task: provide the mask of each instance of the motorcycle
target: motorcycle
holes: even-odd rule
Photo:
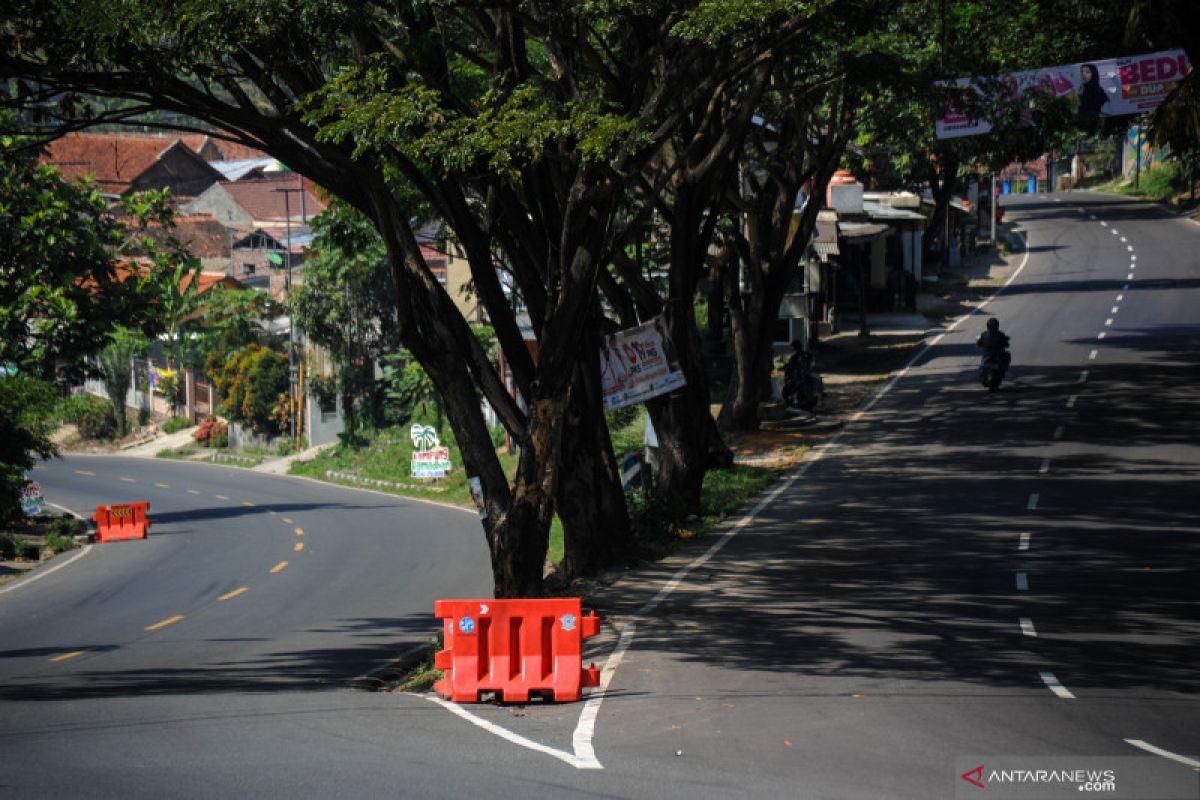
[[[979,367],[979,377],[981,384],[990,391],[996,391],[1005,376],[1012,357],[1007,351],[996,351],[989,353],[985,353],[981,359]]]
[[[794,358],[785,366],[782,393],[785,404],[789,407],[811,412],[824,404],[823,381],[813,368],[812,364],[802,365]]]

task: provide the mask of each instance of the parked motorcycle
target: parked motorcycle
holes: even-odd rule
[[[805,354],[802,358],[791,358],[784,368],[784,381],[782,393],[785,404],[789,407],[811,412],[824,404],[824,392],[822,379],[815,371],[815,365],[810,354]]]

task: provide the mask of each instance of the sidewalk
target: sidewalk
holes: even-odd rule
[[[292,463],[299,461],[306,461],[315,457],[324,450],[334,446],[337,442],[332,442],[311,447],[301,452],[282,457],[272,458],[250,468],[253,471],[278,475],[284,475],[289,473]]]

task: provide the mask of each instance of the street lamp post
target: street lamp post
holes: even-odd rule
[[[284,194],[285,207],[286,250],[285,259],[285,295],[289,304],[289,345],[288,350],[289,374],[290,438],[294,449],[298,449],[297,416],[299,412],[298,371],[296,348],[296,335],[293,312],[290,307],[292,288],[292,245],[289,195],[293,192],[303,192],[303,184],[298,188],[282,188],[274,190]]]

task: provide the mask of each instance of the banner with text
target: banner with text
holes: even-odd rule
[[[993,100],[1018,101],[1035,93],[1050,97],[1067,97],[1080,118],[1136,114],[1154,110],[1192,68],[1183,49],[1005,74],[985,83],[999,88],[992,90]],[[992,129],[989,120],[973,118],[969,113],[952,108],[936,124],[937,138],[942,139],[984,134]],[[984,82],[971,79],[959,79],[952,84],[985,96]]]
[[[611,410],[643,401],[674,390],[687,384],[668,334],[664,317],[659,315],[647,323],[607,336],[601,347],[601,373],[603,398],[606,409]]]

